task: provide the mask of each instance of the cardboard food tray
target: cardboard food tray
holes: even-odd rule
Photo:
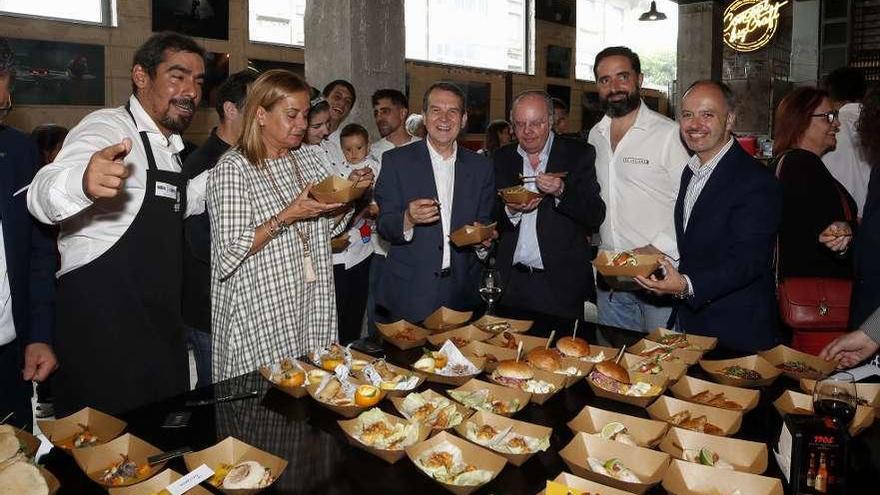
[[[549,339],[516,333],[511,333],[517,343],[521,341],[523,342],[523,358],[527,352],[537,347],[544,347]],[[505,341],[503,333],[495,336],[487,340],[486,342],[493,345],[509,348],[504,345]],[[517,346],[515,344],[512,350],[516,351]]]
[[[568,427],[575,433],[580,432],[591,434],[599,434],[604,426],[611,422],[619,422],[625,425],[628,432],[640,447],[652,448],[659,443],[669,428],[668,422],[646,419],[605,410],[590,406],[585,406],[577,416],[567,423]]]
[[[386,364],[389,370],[395,373],[408,376],[414,376],[418,377],[418,381],[412,389],[406,390],[384,390],[386,397],[403,396],[418,389],[424,382],[424,377],[410,370],[393,364],[386,359]],[[371,363],[378,359],[370,355],[351,349],[351,354],[354,359],[361,359]],[[370,382],[359,372],[354,373],[355,378],[362,380],[365,384]]]
[[[391,464],[395,463],[401,459],[406,455],[404,448],[398,450],[380,449],[370,446],[362,442],[354,436],[358,422],[358,418],[354,418],[347,420],[338,420],[337,422],[342,430],[345,434],[350,444],[371,454]],[[418,439],[416,443],[421,442],[428,438],[431,432],[431,428],[426,425],[421,425],[417,424],[419,431]],[[400,423],[406,423],[405,419],[383,412],[386,420],[389,424],[394,425]]]
[[[491,238],[494,230],[496,226],[496,222],[486,225],[479,224],[477,225],[465,225],[453,232],[449,236],[450,240],[458,247],[463,247],[477,244]]]
[[[670,461],[670,456],[665,453],[639,447],[628,446],[618,442],[605,440],[585,433],[577,433],[569,444],[559,451],[559,455],[575,475],[615,488],[637,494],[642,494],[661,481]],[[596,472],[589,468],[587,457],[594,457],[604,462],[611,458],[617,458],[637,476],[641,479],[641,483],[626,482]]]
[[[692,350],[675,348],[671,350],[671,358],[681,360],[689,366],[697,363],[703,357],[704,351],[698,350]],[[637,355],[641,355],[641,353],[657,347],[666,347],[654,341],[645,338],[641,339],[633,345],[627,348],[627,352]]]
[[[331,175],[313,186],[310,191],[311,196],[321,203],[329,204],[338,203],[348,203],[361,197],[369,187],[369,184],[358,187],[354,187],[355,183],[335,175]]]
[[[90,432],[98,437],[98,445],[108,442],[116,438],[125,430],[127,423],[119,419],[94,409],[86,407],[66,417],[54,420],[38,420],[37,423],[39,428],[53,445],[63,451],[70,452],[70,450],[59,447],[58,442],[64,441],[77,434],[81,431],[78,425],[82,424],[88,427]]]
[[[527,320],[522,320],[507,318],[503,318],[490,315],[485,315],[471,323],[481,330],[490,333],[499,333],[504,330],[493,331],[482,327],[484,325],[503,322],[509,325],[508,331],[512,333],[523,333],[529,330],[533,326],[533,321]]]
[[[99,480],[105,470],[121,460],[121,455],[126,455],[139,466],[146,464],[148,457],[162,453],[160,449],[130,434],[125,434],[107,443],[98,446],[76,449],[72,453],[77,464],[86,475],[94,482],[104,487],[133,485],[145,481],[161,471],[165,464],[165,462],[151,466],[147,475],[121,485],[110,485]]]
[[[132,486],[117,488],[109,488],[109,495],[154,495],[183,476],[179,473],[170,469],[166,469],[149,480]],[[187,495],[211,495],[211,492],[200,486],[195,486],[186,492]]]
[[[713,350],[717,345],[717,338],[690,333],[687,333],[687,340],[690,345],[687,347],[681,347],[681,349],[704,352],[706,351]],[[682,333],[663,328],[658,328],[648,334],[645,338],[654,342],[659,343],[661,337],[668,335]]]
[[[401,350],[406,350],[422,346],[424,345],[430,333],[428,330],[400,319],[399,321],[390,324],[376,323],[377,329],[383,339]],[[395,335],[408,328],[412,329],[413,335],[417,337],[416,340],[406,340],[395,338]]]
[[[190,472],[203,464],[214,470],[222,464],[234,465],[246,461],[255,461],[269,469],[274,480],[270,486],[276,482],[287,466],[288,461],[252,446],[232,437],[228,437],[213,446],[203,450],[184,455],[184,461],[187,468]],[[269,487],[257,489],[229,489],[217,488],[220,492],[230,495],[252,495]]]
[[[467,359],[480,370],[476,373],[469,375],[450,376],[414,370],[413,373],[424,377],[426,381],[443,384],[458,386],[479,375],[482,371],[485,364],[485,358],[472,357]]]
[[[799,415],[813,415],[813,400],[812,396],[788,390],[772,403],[782,417],[788,414]],[[855,415],[849,426],[848,430],[851,436],[856,436],[873,424],[875,416],[875,409],[867,406],[857,406]]]
[[[543,404],[557,393],[564,389],[568,377],[561,375],[540,370],[532,367],[533,373],[533,379],[547,382],[553,385],[554,389],[550,392],[546,393],[530,393],[530,402],[538,404]],[[496,382],[491,374],[489,380],[498,385],[507,387],[506,385]],[[516,390],[523,390],[518,388],[508,387]]]
[[[458,311],[445,307],[440,307],[428,316],[423,322],[424,327],[436,333],[450,330],[464,325],[473,315],[473,311]]]
[[[358,415],[364,411],[375,406],[384,399],[386,395],[386,391],[380,389],[379,392],[380,397],[378,403],[368,406],[362,407],[355,404],[351,405],[335,405],[318,400],[316,393],[319,383],[314,383],[306,387],[309,395],[320,405],[346,418],[352,418]],[[367,382],[350,376],[349,381],[357,386]]]
[[[703,380],[688,376],[684,376],[669,389],[675,397],[679,399],[696,403],[691,398],[704,391],[708,391],[714,394],[723,393],[726,399],[736,402],[743,407],[740,409],[729,409],[732,410],[741,410],[745,412],[752,410],[758,405],[760,397],[760,391],[756,390],[720,384]]]
[[[598,272],[607,277],[628,277],[632,278],[638,276],[648,277],[652,273],[659,268],[661,255],[646,255],[636,254],[637,265],[613,266],[609,264],[610,260],[618,253],[600,250],[597,256],[592,262]]]
[[[577,358],[569,357],[561,357],[561,369],[567,369],[570,367],[574,367],[578,369],[578,375],[570,375],[555,373],[561,376],[565,377],[565,388],[569,388],[578,382],[584,379],[594,367],[594,363],[583,361]]]
[[[47,485],[49,495],[55,495],[61,487],[60,482],[55,475],[46,469],[42,466],[39,465],[37,466]],[[204,495],[196,492],[192,492],[196,495]]]
[[[506,459],[486,449],[459,438],[447,432],[442,432],[425,441],[406,448],[406,453],[419,472],[430,478],[418,465],[418,459],[422,454],[447,441],[461,450],[463,463],[474,465],[477,469],[482,469],[490,471],[494,474],[487,484],[499,474],[506,464]],[[450,492],[456,495],[468,495],[486,485],[472,486],[458,486],[437,482]]]
[[[456,329],[440,333],[436,333],[427,337],[427,341],[437,348],[441,347],[445,342],[453,337],[463,338],[469,341],[468,343],[476,341],[484,341],[492,337],[491,333],[484,332],[472,325],[468,325]],[[457,346],[460,348],[463,346]]]
[[[455,432],[464,439],[472,442],[467,436],[467,423],[471,422],[478,426],[489,424],[499,431],[510,428],[513,433],[535,438],[549,438],[552,433],[552,428],[516,420],[486,411],[477,411],[475,414],[454,428]],[[490,450],[506,458],[508,462],[515,466],[520,466],[533,456],[536,452],[520,454],[512,454],[500,452],[489,446],[480,446]]]
[[[40,446],[41,442],[39,439],[30,433],[22,429],[16,429],[14,433],[20,444],[23,445],[22,451],[29,457],[34,458]]]
[[[856,392],[858,397],[866,402],[867,406],[876,408],[880,408],[880,383],[856,383]],[[812,395],[817,380],[807,379],[801,379],[799,383],[801,390],[808,394]]]
[[[708,422],[721,429],[723,436],[729,436],[735,434],[740,428],[742,423],[743,413],[741,412],[722,409],[688,402],[666,396],[659,399],[646,409],[648,413],[654,419],[668,422],[668,419],[679,412],[686,410],[690,411],[692,418],[702,416],[706,416]]]
[[[533,199],[540,198],[542,194],[528,190],[521,185],[517,185],[497,190],[505,203],[512,204],[524,204],[529,202]]]
[[[666,377],[670,383],[674,383],[684,376],[687,370],[687,366],[684,363],[673,360],[671,361],[660,361],[661,371],[656,375],[661,375]],[[650,358],[643,357],[628,353],[625,352],[620,364],[626,369],[630,370],[643,361]]]
[[[768,464],[768,451],[765,443],[748,441],[724,437],[720,437],[692,431],[672,426],[669,431],[659,444],[660,449],[675,458],[685,460],[683,456],[683,449],[694,449],[709,448],[718,453],[721,458],[732,465],[736,471],[761,474],[766,471]]]
[[[516,410],[505,413],[495,413],[503,416],[510,417],[525,408],[530,403],[531,394],[518,389],[509,388],[495,383],[486,382],[476,379],[472,379],[461,386],[447,391],[447,393],[453,390],[464,392],[470,392],[483,389],[489,390],[489,395],[490,399],[497,399],[506,401],[519,400],[519,406]],[[457,403],[454,398],[450,395],[450,399]]]
[[[499,361],[514,359],[516,358],[516,350],[502,347],[479,341],[474,341],[460,349],[463,355],[472,361],[477,358],[481,358],[485,360],[484,371],[488,373],[494,371]],[[494,357],[494,360],[489,358],[489,356]]]
[[[440,398],[448,401],[455,406],[456,410],[461,414],[463,423],[474,411],[464,406],[448,397],[444,397],[433,390],[429,389],[419,393],[429,400]],[[397,411],[404,417],[407,416],[403,409],[404,397],[393,397],[389,399],[392,403]],[[457,425],[452,425],[445,428],[436,428],[433,430],[437,431],[452,428]],[[415,394],[420,392],[411,392]]]
[[[632,372],[628,372],[631,383],[636,383],[642,381],[655,384],[661,387],[660,391],[656,395],[644,396],[630,396],[605,390],[594,383],[588,376],[586,381],[593,392],[597,396],[616,401],[625,403],[644,408],[662,396],[668,385],[668,381],[666,377],[662,375],[649,375]]]
[[[671,463],[662,481],[663,488],[671,495],[711,495],[733,493],[738,489],[741,494],[754,495],[783,495],[783,487],[780,479],[753,474],[719,469],[711,467],[674,459]]]
[[[569,488],[580,491],[587,494],[616,495],[633,495],[632,493],[603,485],[574,475],[566,472],[562,472],[551,481],[559,483]],[[542,490],[537,495],[546,495],[546,490]]]
[[[753,388],[767,386],[774,382],[782,372],[763,358],[757,355],[751,355],[746,357],[720,360],[701,360],[699,364],[704,371],[706,371],[713,380],[721,384],[739,387]],[[747,369],[751,369],[762,375],[762,378],[758,380],[748,380],[728,376],[721,372],[722,369],[732,365],[737,365]]]
[[[297,387],[293,387],[283,386],[275,382],[271,378],[271,369],[267,366],[261,366],[259,369],[259,373],[270,383],[272,387],[277,389],[295,398],[300,398],[304,397],[308,394],[304,381],[304,385]],[[314,366],[301,360],[295,360],[307,372],[313,369],[318,369]]]
[[[598,345],[590,344],[590,353],[588,357],[597,357],[601,354],[604,354],[604,358],[602,360],[614,359],[617,355],[620,349]],[[585,362],[591,363],[595,365],[597,363],[592,361],[588,361],[583,358],[578,358]]]
[[[838,361],[827,361],[811,354],[801,352],[783,345],[779,345],[769,350],[758,352],[758,355],[765,359],[772,365],[781,370],[784,375],[796,380],[804,378],[815,379],[820,379],[825,377],[835,371]],[[787,361],[801,361],[817,370],[817,372],[811,372],[799,373],[783,370],[778,366]]]

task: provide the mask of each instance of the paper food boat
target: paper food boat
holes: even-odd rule
[[[772,403],[782,417],[788,414],[799,415],[813,415],[813,400],[812,396],[788,390]],[[864,406],[857,406],[855,415],[849,426],[848,430],[851,436],[856,436],[873,424],[875,416],[875,408]]]
[[[609,263],[617,253],[611,252],[604,250],[600,250],[595,258],[592,262],[597,271],[606,277],[633,277],[640,276],[647,277],[659,268],[661,255],[648,255],[636,254],[634,258],[638,261],[636,265],[613,266]]]
[[[427,337],[427,341],[436,347],[440,347],[448,340],[452,340],[457,347],[461,348],[474,341],[483,341],[492,337],[492,334],[482,331],[472,325],[468,325],[456,329],[431,335]]]
[[[501,333],[485,341],[490,344],[511,349],[516,351],[519,342],[523,342],[523,357],[529,351],[537,347],[545,347],[548,339],[539,337],[515,333],[505,333]],[[509,341],[506,336],[511,336]],[[512,341],[512,345],[507,344]]]
[[[213,446],[203,450],[184,455],[184,461],[189,472],[204,464],[215,471],[224,464],[233,466],[244,461],[255,461],[269,469],[275,481],[270,486],[279,478],[287,465],[288,461],[252,446],[232,437],[228,437]],[[252,495],[269,487],[257,489],[225,489],[218,487],[219,491],[229,495]]]
[[[707,495],[730,494],[737,492],[749,495],[783,495],[783,487],[780,479],[728,470],[721,470],[716,468],[673,459],[662,481],[663,488],[672,495]]]
[[[43,467],[38,465],[38,469],[45,480],[47,485],[49,495],[55,495],[60,488],[60,482],[55,475]],[[192,492],[196,495],[203,495],[196,492]]]
[[[462,354],[467,358],[472,361],[476,359],[484,359],[485,364],[483,368],[485,372],[490,373],[497,367],[498,362],[506,360],[511,360],[516,358],[516,350],[498,346],[478,341],[474,341],[461,349]]]
[[[574,475],[566,472],[562,472],[551,481],[586,494],[617,495],[634,495],[631,493],[604,485]],[[538,495],[547,495],[546,489],[538,493]]]
[[[422,346],[425,344],[427,337],[431,334],[428,330],[403,320],[390,324],[376,323],[377,329],[383,339],[401,350],[406,350]],[[413,336],[413,340],[400,338],[399,336],[403,331],[407,331]]]
[[[430,401],[440,399],[450,402],[462,417],[462,422],[464,422],[474,411],[447,397],[442,396],[433,390],[428,389],[422,392],[412,392],[419,394],[427,400]],[[410,415],[403,409],[404,397],[393,397],[389,399],[392,403],[397,411],[404,417],[408,417]],[[443,430],[453,428],[458,425],[448,425],[443,428],[434,428],[435,431]]]
[[[547,393],[530,393],[530,402],[538,404],[543,404],[553,396],[565,388],[565,386],[568,376],[548,372],[541,370],[532,367],[534,380],[541,380],[553,385],[553,390]],[[510,387],[504,384],[495,381],[490,374],[489,380],[500,386],[511,388],[515,390],[522,390],[522,389]]]
[[[704,351],[698,350],[692,350],[676,348],[671,348],[670,360],[680,360],[689,366],[697,363],[703,357]],[[643,338],[633,345],[627,348],[627,352],[639,356],[644,352],[657,348],[669,348],[649,339]]]
[[[505,203],[514,204],[524,204],[529,202],[533,199],[540,198],[542,194],[528,190],[523,185],[517,185],[497,190]]]
[[[494,474],[487,484],[499,474],[506,464],[505,458],[486,449],[459,438],[446,432],[441,432],[427,440],[406,448],[406,453],[415,466],[417,470],[430,477],[419,466],[418,459],[425,453],[447,442],[461,450],[463,462],[474,466],[478,469],[490,471]],[[486,485],[472,486],[461,486],[448,484],[437,481],[443,488],[456,495],[468,495]]]
[[[857,397],[862,400],[867,407],[880,408],[880,383],[855,383]],[[812,395],[816,384],[816,380],[808,379],[801,379],[799,383],[801,390],[808,394]]]
[[[511,432],[517,434],[538,439],[545,438],[549,438],[552,434],[552,428],[525,422],[512,419],[485,411],[478,411],[455,428],[456,433],[463,438],[472,442],[474,441],[467,438],[467,425],[469,422],[479,426],[488,424],[492,426],[499,432],[510,428]],[[506,453],[498,450],[494,447],[481,445],[483,447],[491,450],[497,454],[506,458],[508,462],[515,466],[520,466],[533,456],[536,452],[517,454]]]
[[[354,187],[356,183],[334,175],[332,175],[313,186],[310,191],[311,196],[321,203],[329,204],[338,203],[348,203],[361,197],[369,187],[369,184],[363,183],[358,187]]]
[[[569,375],[564,373],[553,373],[565,377],[565,388],[569,388],[586,377],[593,368],[595,364],[590,362],[571,357],[562,357],[560,368],[562,370],[566,370],[572,367],[577,368],[577,374],[573,375]]]
[[[512,333],[522,333],[527,331],[533,326],[533,321],[498,317],[491,315],[485,315],[471,323],[476,327],[485,332],[496,334],[506,330]]]
[[[365,444],[355,437],[355,433],[357,430],[358,418],[336,421],[345,434],[350,444],[380,458],[390,464],[394,464],[406,455],[404,448],[397,450],[385,449],[381,449]],[[417,425],[419,432],[417,443],[426,440],[431,432],[431,428],[426,425]],[[399,423],[406,423],[406,420],[383,412],[386,422],[391,425],[395,425]]]
[[[167,469],[148,480],[138,484],[126,487],[114,488],[109,489],[109,495],[153,495],[158,493],[162,490],[183,476],[179,473],[171,469]],[[195,486],[186,492],[187,495],[211,495],[211,492],[200,486]]]
[[[321,383],[313,383],[306,387],[308,394],[320,405],[346,418],[353,418],[369,408],[375,407],[376,403],[369,406],[359,406],[355,404],[349,405],[339,405],[333,404],[319,400],[317,396],[317,391]],[[350,377],[348,379],[355,387],[366,383],[365,381]],[[380,402],[386,397],[386,391],[380,389],[379,392],[380,397],[378,402]]]
[[[496,225],[496,222],[486,225],[465,225],[450,234],[449,237],[453,244],[459,247],[464,247],[480,243],[491,238]]]
[[[671,384],[677,381],[687,372],[687,365],[679,361],[671,360],[673,361],[660,361],[661,370],[653,375],[660,375],[665,376]],[[647,358],[627,353],[625,352],[620,364],[625,368],[632,371],[636,371],[635,368],[644,361],[654,361],[650,358]]]
[[[559,451],[559,455],[575,475],[618,489],[637,494],[642,494],[661,481],[670,461],[669,455],[664,453],[639,447],[628,446],[618,442],[605,440],[585,433],[577,433],[568,445]],[[593,471],[587,462],[588,457],[593,457],[603,462],[611,458],[617,458],[637,476],[641,479],[641,483],[627,482]]]
[[[741,409],[729,408],[732,410],[750,411],[758,405],[761,393],[757,390],[724,385],[695,378],[688,376],[684,376],[674,385],[668,388],[676,398],[690,402],[699,403],[693,400],[694,396],[704,391],[714,394],[724,393],[724,399],[735,402],[741,406]]]
[[[717,344],[717,338],[688,333],[687,335],[688,347],[678,347],[686,350],[705,351],[713,350]],[[657,328],[646,336],[645,338],[654,342],[663,343],[662,338],[671,335],[678,335],[682,333],[663,328]]]
[[[606,390],[593,382],[588,375],[586,382],[596,396],[645,408],[662,395],[668,385],[668,379],[662,375],[650,375],[633,372],[628,372],[632,384],[639,382],[647,382],[659,386],[660,390],[657,394],[644,396],[631,396]]]
[[[827,361],[811,354],[801,352],[783,345],[778,345],[771,350],[758,352],[758,355],[765,359],[772,365],[781,370],[783,374],[793,379],[798,380],[803,378],[814,379],[820,379],[825,377],[835,371],[838,361]],[[804,372],[787,371],[779,367],[784,363],[791,361],[799,361],[815,369],[815,372],[808,371]]]
[[[424,327],[435,332],[440,331],[445,331],[462,326],[472,317],[473,311],[458,311],[445,307],[440,307],[428,316],[423,322]]]
[[[97,445],[106,443],[118,437],[126,429],[127,423],[119,419],[94,409],[86,407],[66,417],[54,420],[41,420],[37,421],[40,430],[55,447],[67,452],[71,450],[61,447],[60,443],[65,442],[82,431],[78,424],[86,425],[91,433],[97,436],[98,440]]]
[[[624,424],[628,432],[640,447],[653,448],[663,437],[669,427],[666,422],[646,419],[605,410],[590,406],[585,406],[577,416],[567,423],[569,428],[575,433],[580,432],[591,434],[600,434],[603,427],[609,423],[616,422]]]
[[[701,360],[699,364],[709,375],[712,379],[721,384],[739,387],[753,388],[771,385],[782,372],[763,358],[757,355],[751,355],[746,357],[720,360]],[[755,371],[761,375],[762,379],[751,380],[729,376],[720,371],[730,366],[739,366],[743,368]]]
[[[148,457],[162,453],[160,449],[130,434],[125,434],[107,443],[98,446],[76,449],[71,452],[77,464],[88,477],[100,485],[106,487],[131,485],[145,481],[160,471],[164,468],[165,462],[150,466],[148,474],[119,485],[112,485],[100,480],[105,470],[120,461],[124,454],[139,466],[146,465]]]
[[[530,401],[531,394],[518,389],[509,388],[504,386],[475,379],[471,379],[460,387],[446,391],[448,393],[453,391],[462,392],[473,392],[479,390],[489,390],[489,399],[495,399],[510,402],[515,400],[519,402],[519,407],[514,410],[506,412],[495,412],[495,414],[508,417],[512,416],[526,407]],[[450,396],[454,402],[455,400],[450,394]],[[478,411],[483,409],[476,408]]]
[[[721,429],[721,436],[729,436],[736,433],[741,426],[743,414],[741,412],[722,409],[688,402],[666,396],[659,399],[646,409],[648,413],[654,419],[668,422],[671,417],[683,411],[690,411],[692,419],[701,416],[706,416],[708,422]]]
[[[400,375],[416,377],[418,380],[413,387],[402,391],[397,389],[392,390],[388,389],[384,389],[386,397],[403,396],[419,388],[425,380],[423,376],[408,369],[392,364],[386,360],[385,363],[387,368],[391,371]],[[373,363],[377,358],[353,349],[351,351],[353,359],[358,359]],[[355,378],[359,379],[365,383],[371,383],[362,371],[354,373]],[[373,384],[381,388],[381,383],[379,385]]]
[[[259,373],[270,383],[272,387],[277,389],[295,398],[300,398],[305,397],[308,393],[305,384],[305,380],[303,385],[296,387],[285,386],[272,380],[272,368],[269,366],[261,366],[259,369]],[[316,367],[308,363],[298,360],[291,360],[299,364],[306,373],[313,369],[317,369]]]
[[[443,345],[439,351],[447,356],[447,364],[443,369],[448,370],[441,373],[439,369],[434,372],[421,371],[414,368],[414,373],[421,376],[424,376],[426,380],[431,382],[452,385],[460,385],[477,376],[483,369],[485,362],[485,358],[479,358],[467,359],[461,352],[452,342],[448,341]],[[447,374],[451,366],[463,366],[473,371],[462,375],[455,374]]]
[[[685,460],[682,449],[697,450],[704,448],[708,448],[719,454],[720,458],[733,466],[736,471],[746,472],[754,474],[762,474],[768,467],[768,452],[766,444],[761,442],[754,442],[705,434],[676,427],[672,427],[659,444],[660,449],[675,458]],[[716,468],[721,472],[721,468]]]

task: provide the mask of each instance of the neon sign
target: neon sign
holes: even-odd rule
[[[783,1],[765,0],[734,0],[725,10],[723,16],[723,37],[724,43],[736,51],[749,52],[757,50],[768,44],[774,35],[778,26],[780,9],[787,4],[788,0]]]

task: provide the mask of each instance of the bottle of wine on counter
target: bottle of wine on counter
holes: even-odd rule
[[[808,487],[813,487],[816,474],[816,461],[814,452],[810,452],[809,457],[809,465],[807,473],[806,483]]]
[[[827,493],[827,486],[828,472],[827,470],[825,453],[821,453],[819,460],[819,466],[815,477],[814,486],[814,490],[819,493]]]

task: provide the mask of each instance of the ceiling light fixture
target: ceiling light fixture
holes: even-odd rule
[[[656,5],[656,1],[651,1],[650,10],[644,13],[639,17],[639,21],[658,21],[667,19],[666,14],[658,11]]]

